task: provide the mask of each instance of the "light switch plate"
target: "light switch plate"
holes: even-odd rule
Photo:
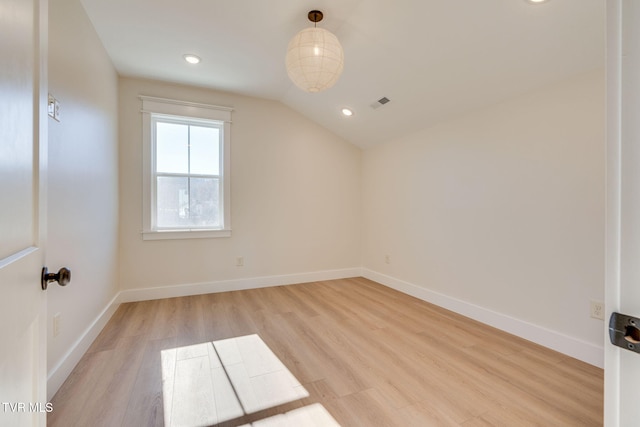
[[[58,101],[53,95],[49,94],[48,97],[48,115],[52,118],[57,121],[60,121],[60,105]]]

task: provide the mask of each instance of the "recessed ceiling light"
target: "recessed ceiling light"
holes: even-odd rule
[[[538,4],[547,2],[549,0],[524,0],[528,3],[533,4]]]
[[[182,56],[185,60],[186,61],[191,64],[197,64],[199,63],[201,59],[197,56],[192,54],[186,54]]]
[[[348,108],[343,108],[341,111],[343,115],[348,117],[353,115],[354,114],[352,110]]]

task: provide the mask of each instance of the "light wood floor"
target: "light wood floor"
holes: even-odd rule
[[[123,304],[118,310],[53,399],[54,412],[48,418],[48,426],[163,426],[163,409],[160,350],[257,333],[311,395],[307,398],[222,424],[235,426],[318,402],[343,426],[601,426],[603,421],[603,374],[602,370],[439,308],[362,278],[350,279]]]

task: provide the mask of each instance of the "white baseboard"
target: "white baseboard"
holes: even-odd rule
[[[374,271],[362,267],[362,276],[404,293],[499,329],[598,367],[604,368],[604,348],[531,323],[472,304]]]
[[[186,296],[240,290],[252,289],[309,282],[338,279],[361,276],[361,268],[353,268],[284,275],[258,277],[179,285],[125,290],[120,292],[120,302],[132,302]]]
[[[361,267],[285,275],[259,277],[201,283],[137,289],[120,291],[107,305],[94,321],[76,341],[58,364],[48,372],[47,389],[47,397],[49,401],[55,394],[117,309],[121,303],[213,293],[311,282],[361,276]]]
[[[116,294],[103,310],[66,353],[61,360],[53,369],[49,370],[47,381],[47,399],[50,401],[63,383],[99,334],[120,305],[119,294]]]
[[[467,302],[364,268],[354,268],[285,275],[259,277],[160,287],[135,289],[120,291],[107,305],[94,321],[76,341],[58,364],[48,373],[47,398],[51,399],[112,316],[121,303],[240,290],[355,277],[361,276],[407,294],[539,344],[598,367],[604,367],[603,348],[562,334]]]

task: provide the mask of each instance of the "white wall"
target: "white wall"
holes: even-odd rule
[[[53,272],[66,265],[72,272],[72,281],[65,289],[51,283],[48,290],[48,349],[49,397],[59,387],[92,339],[84,335],[117,293],[117,227],[118,223],[117,128],[117,75],[92,26],[78,0],[49,0],[49,91],[60,101],[62,118],[59,123],[49,119],[49,163],[48,236],[47,265]],[[57,312],[61,314],[60,334],[53,338],[52,319]],[[77,346],[81,347],[69,358],[65,357]]]
[[[590,299],[603,301],[604,255],[604,73],[599,71],[585,74],[547,88],[439,125],[410,136],[365,151],[363,157],[363,265],[368,275],[458,308],[476,317],[497,320],[497,325],[509,331],[510,323],[519,323],[526,329],[548,330],[596,349],[602,347],[603,321],[590,319]]]
[[[361,209],[360,166],[361,150],[280,103],[203,89],[137,79],[121,78],[119,88],[120,150],[120,281],[122,290],[212,283],[242,279],[251,286],[251,279],[316,272],[325,272],[359,267],[361,263],[360,231]],[[147,241],[141,239],[142,217],[141,207],[142,177],[141,119],[139,95],[145,95],[233,107],[231,134],[231,220],[232,234],[231,238]],[[244,256],[244,267],[235,267],[237,256]]]

